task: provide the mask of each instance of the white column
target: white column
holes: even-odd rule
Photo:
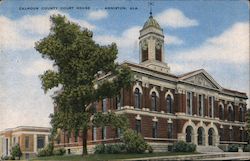
[[[47,134],[45,137],[45,146],[48,145],[49,141],[48,136]]]
[[[34,152],[37,153],[37,134],[34,134],[34,138],[33,141],[34,139],[33,143],[34,147]]]

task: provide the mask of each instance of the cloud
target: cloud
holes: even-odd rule
[[[114,41],[117,45],[119,50],[119,56],[118,56],[120,61],[127,60],[129,59],[131,61],[137,62],[138,58],[138,43],[139,31],[141,28],[141,26],[133,26],[122,32],[122,34],[117,36],[115,35],[98,35],[94,36],[94,40],[98,43],[102,45],[105,45],[110,44]]]
[[[170,36],[172,35],[165,34],[165,39],[164,37],[165,44],[170,45],[180,45],[184,43],[184,41],[179,38],[175,36]]]
[[[94,11],[90,11],[88,14],[88,19],[94,20],[98,20],[103,19],[108,17],[108,12],[104,10],[98,10]]]
[[[50,28],[50,21],[49,17],[53,14],[60,14],[65,15],[68,19],[69,20],[78,23],[80,26],[85,27],[93,31],[96,27],[88,22],[84,20],[79,19],[75,19],[71,17],[66,13],[65,13],[58,11],[50,11],[43,15],[28,15],[21,17],[22,18],[16,20],[12,20],[6,17],[2,16],[0,16],[0,45],[3,50],[25,50],[33,48],[34,46],[35,41],[36,41],[47,35],[48,35]]]
[[[172,8],[173,9],[167,9],[160,13],[155,16],[156,19],[162,27],[169,27],[176,28],[187,27],[198,26],[199,24],[197,20],[193,19],[191,19],[185,16],[180,10]]]
[[[49,62],[43,59],[39,59],[39,60],[34,61],[30,63],[25,67],[21,70],[21,74],[25,75],[26,76],[37,76],[41,74],[45,71],[49,69],[50,69],[54,70],[53,69],[52,63]]]
[[[220,62],[231,63],[236,64],[249,63],[249,24],[246,22],[238,22],[240,23],[235,23],[234,25],[227,29],[221,34],[217,36],[210,38],[207,39],[200,47],[187,50],[188,51],[181,51],[175,54],[177,59],[183,59],[187,61],[193,61],[191,62],[198,61],[211,61],[209,62],[215,61]]]

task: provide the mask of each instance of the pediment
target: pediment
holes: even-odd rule
[[[202,69],[203,70],[197,70],[199,71],[192,72],[189,74],[183,75],[185,76],[180,77],[180,80],[186,82],[196,85],[204,87],[217,89],[221,89],[221,86],[209,75],[206,71]]]

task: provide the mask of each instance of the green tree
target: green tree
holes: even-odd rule
[[[42,87],[45,93],[55,87],[54,95],[52,97],[57,111],[51,115],[51,123],[55,133],[58,128],[70,132],[73,130],[77,130],[82,132],[83,148],[83,155],[87,153],[87,130],[93,125],[97,126],[112,125],[119,127],[126,125],[124,116],[118,116],[110,112],[105,114],[99,113],[95,114],[93,102],[105,98],[110,98],[119,94],[122,88],[126,88],[131,84],[132,76],[129,67],[119,65],[115,62],[118,52],[116,44],[112,43],[112,45],[102,46],[94,42],[92,38],[92,32],[85,28],[81,28],[78,24],[68,21],[65,16],[57,15],[50,16],[50,19],[52,24],[49,35],[36,43],[35,48],[43,57],[53,61],[53,65],[57,69],[53,70],[47,70],[40,77],[42,83]],[[101,79],[104,74],[106,79]]]
[[[19,144],[16,144],[16,145],[12,147],[11,154],[12,157],[14,158],[18,157],[19,161],[20,159],[22,155],[22,154]]]

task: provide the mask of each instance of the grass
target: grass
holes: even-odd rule
[[[49,160],[71,161],[96,161],[101,160],[99,161],[110,160],[128,159],[135,158],[143,158],[148,157],[165,156],[169,156],[184,155],[197,154],[195,153],[182,153],[166,152],[164,153],[153,153],[135,154],[91,154],[83,157],[80,155],[71,155],[57,156],[43,157],[35,158],[31,159],[34,161]]]

